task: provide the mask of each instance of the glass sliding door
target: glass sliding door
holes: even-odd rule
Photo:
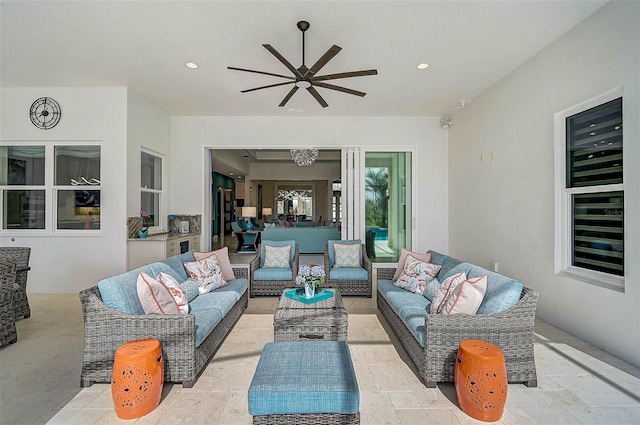
[[[397,262],[402,248],[411,249],[412,243],[412,187],[411,152],[365,152],[364,184],[365,232],[366,247],[369,258],[376,262]]]

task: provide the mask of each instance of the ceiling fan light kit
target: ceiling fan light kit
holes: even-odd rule
[[[305,64],[305,32],[309,29],[310,25],[307,21],[299,21],[297,24],[298,29],[302,32],[302,65],[298,68],[296,68],[274,48],[268,44],[262,45],[285,66],[294,75],[292,76],[228,66],[227,69],[273,76],[288,79],[289,81],[257,87],[240,91],[243,93],[269,88],[292,84],[294,85],[278,106],[283,108],[299,88],[304,88],[310,93],[323,108],[328,106],[328,104],[316,89],[316,87],[328,89],[362,97],[367,93],[327,83],[323,81],[372,75],[377,75],[377,70],[375,69],[347,72],[323,75],[315,75],[334,57],[342,50],[340,46],[334,45],[328,49],[323,56],[319,58],[313,66],[309,69]]]

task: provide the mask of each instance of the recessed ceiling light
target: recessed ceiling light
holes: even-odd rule
[[[423,70],[427,68],[428,68],[429,65],[426,63],[421,63],[417,65],[417,68],[421,70]]]
[[[231,175],[231,176],[235,174],[232,172],[230,172],[229,175]]]
[[[236,178],[241,179],[242,179],[242,176],[239,176]]]
[[[198,68],[198,64],[192,62],[188,62],[184,65],[187,65],[185,66],[191,69],[195,69]]]

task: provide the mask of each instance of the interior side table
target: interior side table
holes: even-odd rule
[[[332,341],[347,341],[348,316],[339,292],[335,289],[323,289],[323,291],[334,291],[334,296],[312,304],[308,304],[291,299],[283,294],[290,289],[286,289],[281,295],[278,306],[274,315],[274,341],[278,342],[289,341],[321,340]]]

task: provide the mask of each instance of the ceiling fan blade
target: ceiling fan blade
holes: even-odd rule
[[[285,105],[289,100],[296,92],[298,89],[297,85],[296,87],[295,85],[288,93],[282,101],[278,106],[281,107],[285,106]]]
[[[291,84],[295,83],[295,81],[288,81],[290,82],[278,83],[254,88],[245,90],[242,90],[241,93],[245,93],[262,89],[274,87]]]
[[[326,53],[305,73],[305,77],[312,77],[333,58],[338,53],[343,49],[337,45],[333,45],[332,47],[328,49]]]
[[[323,81],[335,79],[347,78],[364,76],[373,75],[377,75],[377,69],[372,69],[370,70],[356,71],[340,73],[324,75],[322,76],[315,76],[311,79],[314,81]]]
[[[286,59],[270,45],[268,44],[263,44],[263,46],[279,60],[297,77],[301,78],[303,77],[301,73]]]
[[[326,102],[318,92],[312,87],[308,87],[307,89],[310,94],[318,101],[323,108],[327,107],[328,105]]]
[[[284,78],[288,79],[295,80],[295,77],[282,75],[278,74],[261,71],[247,69],[228,66],[227,69],[236,70],[246,72],[254,73],[273,76]]]
[[[315,86],[324,88],[338,91],[358,96],[363,97],[367,94],[366,93],[359,91],[331,84],[326,83],[314,82],[313,85]]]

